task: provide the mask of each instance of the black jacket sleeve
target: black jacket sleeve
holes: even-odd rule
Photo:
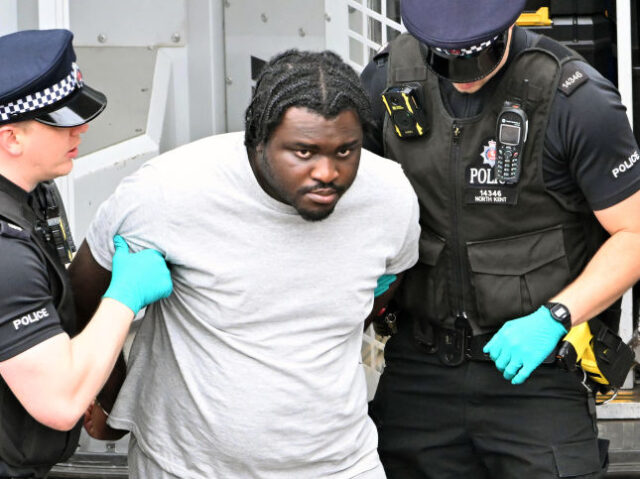
[[[374,124],[374,128],[371,134],[365,137],[363,143],[364,148],[382,156],[384,152],[383,141],[383,125],[386,112],[381,96],[386,86],[388,53],[386,49],[376,55],[372,61],[366,66],[361,75],[361,80],[363,85],[371,100]]]
[[[630,196],[640,189],[640,162],[637,145],[617,89],[591,66],[580,61],[577,66],[589,79],[568,96],[558,91],[553,103],[545,140],[544,178],[549,189],[571,196],[583,195],[591,210],[599,210],[612,206]]]
[[[55,308],[49,285],[46,263],[42,253],[28,240],[0,236],[0,362],[21,353],[47,339],[63,332],[59,317]]]

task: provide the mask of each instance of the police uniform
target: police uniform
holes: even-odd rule
[[[76,332],[74,305],[65,265],[69,262],[73,246],[61,201],[53,181],[41,182],[33,191],[27,192],[0,174],[0,362],[9,359],[62,332],[72,335]],[[28,120],[34,120],[54,127],[71,127],[83,124],[96,117],[106,106],[106,96],[84,84],[71,43],[73,36],[67,29],[66,30],[24,31],[0,37],[0,57],[6,59],[0,73],[0,125]],[[54,464],[69,457],[76,448],[82,422],[68,432],[53,430],[39,423],[29,415],[13,394],[4,380],[0,378],[0,478],[15,477],[44,477]]]
[[[594,400],[575,376],[553,365],[551,357],[517,388],[506,381],[481,349],[505,321],[532,313],[576,278],[606,237],[591,211],[612,206],[640,189],[640,167],[633,169],[639,153],[616,89],[570,50],[549,39],[514,27],[507,63],[475,94],[461,94],[450,84],[475,81],[473,69],[447,63],[446,55],[466,55],[487,71],[494,69],[506,47],[505,30],[514,23],[525,2],[500,2],[501,8],[469,8],[469,2],[440,2],[450,15],[474,15],[478,26],[469,21],[460,32],[446,22],[424,28],[416,19],[425,15],[421,2],[404,0],[401,11],[408,29],[421,38],[403,33],[363,71],[363,81],[373,100],[379,136],[367,139],[365,146],[401,163],[420,200],[422,229],[419,264],[407,272],[397,298],[402,312],[397,331],[385,348],[386,367],[370,410],[380,434],[380,454],[389,478],[601,477],[606,459],[606,447],[598,441]],[[506,101],[518,104],[528,115],[528,132],[519,180],[514,185],[500,181],[495,176],[497,118]],[[425,116],[422,137],[401,138],[380,99],[385,87],[414,85]],[[612,327],[617,329],[618,316],[615,306],[600,316]],[[465,40],[467,47],[446,43],[444,37]]]

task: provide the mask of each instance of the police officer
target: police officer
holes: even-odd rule
[[[640,164],[637,146],[615,87],[573,52],[554,41],[514,26],[525,0],[401,0],[401,14],[408,33],[399,36],[365,68],[362,78],[375,105],[378,135],[365,146],[401,163],[420,199],[422,229],[419,264],[407,272],[397,298],[401,308],[398,333],[388,341],[385,352],[386,366],[370,411],[379,427],[381,457],[389,479],[446,478],[602,477],[607,450],[598,443],[594,400],[575,375],[553,365],[553,352],[571,326],[598,316],[614,329],[619,319],[609,307],[640,277]]]
[[[134,315],[145,305],[170,294],[173,285],[166,264],[158,252],[149,249],[131,255],[123,238],[117,236],[111,284],[91,321],[82,333],[70,339],[76,333],[74,304],[65,267],[73,248],[62,204],[52,179],[70,173],[82,133],[88,129],[88,122],[100,114],[106,105],[106,96],[84,84],[72,46],[72,33],[66,30],[43,31],[24,31],[0,37],[0,56],[3,60],[0,79],[0,478],[45,477],[53,464],[69,457],[75,450],[81,425],[79,419],[106,379],[121,348]]]

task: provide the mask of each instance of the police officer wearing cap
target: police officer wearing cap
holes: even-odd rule
[[[52,179],[70,173],[82,133],[88,129],[88,123],[102,112],[106,105],[106,96],[83,83],[72,46],[73,35],[67,30],[20,31],[0,38],[0,58],[4,59],[0,73],[0,478],[40,478],[45,476],[54,464],[69,457],[76,448],[81,424],[79,420],[107,378],[121,348],[134,315],[145,305],[171,294],[172,282],[165,261],[157,251],[145,250],[131,255],[124,238],[115,236],[116,252],[113,258],[113,277],[103,300],[85,329],[76,336],[74,303],[66,268],[74,248],[60,198]]]
[[[554,365],[554,351],[572,326],[597,317],[616,330],[619,320],[614,302],[640,278],[640,166],[637,146],[616,89],[578,55],[554,41],[513,25],[524,7],[525,0],[401,0],[401,15],[408,32],[397,37],[365,68],[362,78],[372,97],[379,135],[364,145],[402,164],[420,199],[422,232],[419,263],[406,274],[397,296],[401,315],[385,350],[386,366],[370,411],[379,428],[380,455],[389,479],[448,478],[603,477],[607,446],[598,440],[593,397],[574,374]]]

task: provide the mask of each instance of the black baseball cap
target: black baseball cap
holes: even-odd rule
[[[89,122],[100,114],[106,106],[107,100],[105,95],[85,84],[78,66],[75,62],[76,56],[72,46],[73,35],[70,31],[62,29],[52,30],[25,30],[0,37],[0,58],[6,59],[0,71],[0,124],[31,120],[58,127],[73,127]]]
[[[476,81],[485,77],[497,67],[504,55],[507,46],[508,30],[515,22],[525,7],[526,0],[401,0],[401,18],[407,30],[427,47],[426,63],[436,74],[455,83],[463,83]]]

